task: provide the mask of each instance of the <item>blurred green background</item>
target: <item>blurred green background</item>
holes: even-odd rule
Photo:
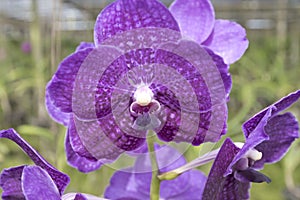
[[[68,166],[65,159],[64,146],[65,128],[52,121],[47,114],[44,104],[44,93],[46,84],[56,70],[59,62],[65,57],[74,51],[80,41],[93,41],[93,24],[97,15],[103,7],[110,2],[102,0],[57,0],[53,1],[39,0],[1,0],[0,5],[0,75],[0,129],[14,128],[51,163],[59,169],[69,174],[71,178],[71,182],[66,192],[77,191],[101,196],[113,171],[108,167],[104,167],[97,171],[87,174],[83,174]],[[236,141],[244,141],[241,132],[241,123],[263,108],[300,87],[300,0],[294,0],[221,0],[213,0],[216,12],[216,17],[230,19],[237,21],[247,29],[250,46],[244,56],[236,63],[231,66],[230,71],[232,75],[233,85],[229,105],[228,135]],[[300,199],[300,171],[299,167],[300,159],[300,142],[295,142],[292,148],[284,159],[276,164],[266,166],[263,172],[272,179],[272,183],[252,184],[251,199],[258,200]],[[0,142],[0,169],[23,164],[33,164],[15,144],[3,138]],[[290,110],[300,119],[300,105],[298,101]],[[191,159],[197,155],[199,150],[195,148],[187,152],[187,160]],[[207,173],[209,165],[202,168]],[[164,1],[167,5],[172,1]]]

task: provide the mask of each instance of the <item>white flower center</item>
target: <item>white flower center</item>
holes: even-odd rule
[[[146,106],[151,103],[154,95],[152,91],[151,90],[148,86],[145,85],[143,86],[138,87],[134,94],[134,98],[135,98],[137,104],[141,106]]]
[[[261,159],[263,155],[262,152],[259,151],[253,148],[253,149],[248,150],[245,155],[246,158],[249,158],[253,160],[253,161],[257,161]],[[235,142],[234,144],[239,148],[241,149],[243,147],[244,143],[240,142]]]

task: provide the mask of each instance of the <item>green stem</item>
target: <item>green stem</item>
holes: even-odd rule
[[[154,147],[155,135],[150,133],[153,133],[153,131],[149,131],[147,141],[148,146],[148,150],[150,154],[151,163],[152,169],[152,177],[150,191],[150,200],[159,200],[160,188],[160,181],[158,178],[158,171],[159,173],[158,166]]]

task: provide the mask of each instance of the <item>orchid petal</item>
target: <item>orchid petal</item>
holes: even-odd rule
[[[25,166],[23,170],[21,181],[22,181],[22,186],[24,194],[26,200],[41,200],[45,199],[54,200],[61,200],[59,191],[51,177],[47,172],[47,171],[38,166]]]
[[[272,107],[270,107],[265,114],[265,115],[261,120],[257,126],[252,132],[246,140],[246,142],[241,149],[234,158],[228,167],[226,174],[227,175],[232,173],[232,168],[240,159],[244,157],[249,150],[253,149],[259,144],[267,140],[269,140],[269,137],[265,131],[265,126],[266,126],[271,115],[272,109]]]
[[[150,196],[150,189],[152,173],[152,169],[151,165],[150,156],[151,153],[155,153],[160,173],[170,171],[183,165],[186,163],[185,159],[180,152],[169,146],[161,146],[155,145],[155,152],[148,152],[145,154],[141,154],[136,160],[135,165],[134,163],[135,180],[138,190]],[[177,178],[171,181],[163,181],[161,184],[161,195],[164,194],[164,198],[172,195],[176,196],[188,189],[189,185],[190,175],[189,173],[185,173]]]
[[[62,194],[65,188],[68,184],[70,180],[68,176],[65,174],[61,172],[56,169],[50,164],[39,154],[13,129],[7,129],[9,130],[4,130],[0,131],[0,138],[6,138],[11,140],[21,147],[21,148],[33,161],[36,165],[41,167],[46,170],[51,177],[53,179],[59,190],[60,194]]]
[[[10,169],[5,169],[1,172],[0,179],[0,186],[2,189],[3,190],[2,195],[2,199],[5,200],[15,199],[16,200],[22,200],[25,198],[22,190],[21,181],[21,177],[25,166],[17,166],[19,167],[8,168]]]
[[[296,102],[300,97],[300,90],[297,90],[297,91],[286,96],[281,99],[270,106],[266,108],[245,122],[242,127],[245,137],[247,138],[251,133],[257,126],[257,125],[265,115],[268,111],[270,107],[273,107],[272,114],[272,116],[286,109]]]
[[[62,115],[66,116],[65,112],[66,113],[72,113],[72,94],[75,80],[79,69],[82,64],[86,58],[92,50],[92,48],[88,48],[81,51],[76,52],[72,54],[61,62],[57,71],[50,82],[47,85],[46,90],[47,100],[46,105],[49,112],[52,113],[51,116],[54,116],[57,121],[61,121],[61,117],[55,117],[59,111],[63,112]],[[56,109],[52,111],[53,107],[56,107]],[[63,123],[66,121],[62,121]]]
[[[95,24],[94,31],[94,40],[97,47],[104,41],[109,38],[113,37],[114,35],[134,29],[146,27],[152,27],[172,29],[172,30],[179,31],[179,28],[177,23],[171,14],[165,6],[161,2],[154,0],[146,0],[142,1],[136,0],[118,0],[105,8],[98,16]]]
[[[223,186],[223,189],[219,196],[219,198],[215,200],[222,200],[227,199],[242,200],[249,199],[250,195],[250,189],[251,183],[249,182],[241,182],[235,178],[233,174],[229,174],[231,175],[226,176]]]
[[[295,117],[290,113],[286,113],[282,115],[277,115],[271,118],[267,123],[265,130],[266,134],[268,135],[270,139],[263,142],[256,146],[255,149],[262,152],[263,156],[261,160],[256,161],[253,167],[257,169],[263,168],[264,163],[274,163],[278,161],[285,155],[293,141],[297,138],[299,138],[299,126],[297,121]]]
[[[76,48],[75,52],[86,49],[87,48],[94,48],[95,47],[94,43],[88,42],[81,42]]]
[[[66,193],[68,194],[64,194],[62,197],[62,200],[109,200],[107,199],[106,199],[94,196],[89,194],[81,193]]]
[[[181,119],[180,131],[175,136],[174,141],[182,141],[191,142],[195,145],[199,145],[205,141],[217,141],[224,132],[224,123],[227,117],[226,96],[222,79],[220,73],[212,59],[205,50],[195,43],[186,40],[182,40],[177,44],[170,43],[161,46],[161,50],[156,53],[157,57],[157,61],[159,64],[169,66],[169,68],[159,68],[155,71],[160,75],[155,77],[159,82],[169,88],[174,92],[180,103],[182,114],[186,114]],[[193,114],[192,117],[187,116]],[[191,124],[191,117],[193,123]]]
[[[203,45],[208,47],[215,53],[221,56],[226,64],[231,64],[240,59],[248,47],[249,42],[247,38],[246,37],[246,32],[244,28],[238,24],[238,23],[227,20],[216,20],[215,23],[213,32],[211,34],[207,40],[202,43]]]
[[[75,123],[73,117],[71,117],[70,120],[70,122],[68,126],[67,134],[66,139],[71,146],[70,145],[72,151],[82,157],[84,157],[91,161],[97,161],[97,159],[92,156],[85,147],[82,142],[78,134]]]
[[[229,101],[229,96],[231,89],[232,85],[232,81],[231,76],[229,72],[229,65],[225,64],[222,57],[221,57],[216,54],[211,50],[209,48],[205,47],[205,49],[212,58],[216,65],[216,66],[220,72],[220,74],[222,78],[224,85],[227,98]]]
[[[175,0],[169,8],[171,12],[179,24],[180,28],[182,32],[185,37],[190,38],[194,40],[200,44],[208,38],[211,33],[213,29],[215,18],[214,8],[209,0],[200,0],[196,1],[192,0]]]
[[[239,151],[239,150],[229,138],[227,138],[224,142],[215,160],[211,169],[204,189],[203,196],[203,200],[215,199],[217,200],[222,199],[223,191],[227,191],[226,186],[230,186],[231,182],[230,181],[227,185],[226,182],[227,177],[224,176],[224,175],[227,169],[236,155]]]
[[[76,168],[81,172],[88,173],[86,172],[90,172],[96,170],[101,167],[103,163],[101,161],[97,161],[91,160],[85,157],[83,157],[76,153],[72,147],[72,146],[70,143],[69,133],[68,135],[67,133],[66,138],[65,147],[67,159],[68,163],[72,166]]]
[[[123,171],[118,171],[114,173],[110,180],[110,184],[106,189],[104,195],[105,198],[114,199],[124,199],[141,200],[148,199],[149,197],[138,190],[136,185],[135,182],[135,174],[133,173],[128,173],[133,171],[132,167]]]
[[[125,133],[116,125],[112,115],[109,115],[104,118],[100,119],[96,121],[80,121],[75,117],[74,119],[75,127],[83,145],[90,154],[95,158],[103,162],[107,162],[115,160],[122,153],[126,150],[128,151],[136,149],[144,144],[145,138],[139,138],[129,135]]]
[[[189,199],[197,200],[201,200],[207,178],[201,171],[197,170],[192,170],[188,172],[189,174],[189,186],[187,190],[180,194],[175,196],[171,195],[169,195],[170,193],[165,194],[166,189],[162,189],[162,196],[168,197],[169,198],[173,200],[180,200],[188,198]]]
[[[71,113],[63,112],[62,112],[60,108],[55,106],[53,101],[52,100],[49,95],[49,90],[46,90],[45,98],[45,102],[46,108],[50,117],[58,123],[63,124],[61,125],[67,126],[69,122],[70,114]]]

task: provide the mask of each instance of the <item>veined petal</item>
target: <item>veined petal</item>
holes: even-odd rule
[[[2,189],[2,199],[5,200],[15,199],[16,200],[22,200],[25,198],[23,192],[21,184],[21,177],[25,166],[17,166],[19,167],[8,168],[10,169],[5,169],[1,172],[0,177],[0,186]]]
[[[68,163],[72,166],[76,168],[80,171],[85,173],[90,172],[96,170],[101,167],[103,163],[100,161],[91,160],[76,153],[72,147],[71,143],[70,145],[70,140],[68,132],[66,136],[65,146],[66,154]]]
[[[259,169],[263,168],[264,163],[273,163],[279,161],[285,154],[288,150],[293,141],[297,138],[299,138],[299,126],[297,121],[295,117],[290,113],[286,113],[282,115],[277,115],[271,118],[267,123],[265,127],[265,131],[267,135],[268,135],[270,139],[263,142],[256,146],[255,149],[261,152],[263,156],[261,160],[256,161],[253,167]]]
[[[70,179],[67,175],[59,171],[50,164],[38,153],[13,129],[7,129],[9,130],[4,130],[0,131],[0,138],[6,138],[11,140],[21,147],[21,148],[32,160],[36,165],[41,167],[46,170],[51,177],[54,181],[60,193],[61,194],[62,194],[64,190],[69,183]]]
[[[162,3],[156,0],[146,0],[142,1],[138,0],[117,0],[105,8],[98,16],[95,24],[94,31],[94,37],[95,45],[98,46],[104,41],[109,38],[117,34],[138,28],[149,27],[166,28],[174,30],[179,32],[179,28],[177,23],[170,12],[168,10]]]
[[[45,170],[38,166],[25,166],[23,170],[23,171],[21,179],[23,191],[25,196],[26,200],[40,200],[44,199],[55,200],[61,200],[59,191],[57,187],[49,174]]]
[[[247,138],[252,131],[256,128],[258,123],[260,123],[261,119],[263,118],[270,108],[271,107],[273,107],[272,113],[272,117],[273,116],[282,111],[286,109],[296,102],[300,97],[300,90],[298,90],[293,93],[291,93],[288,95],[284,97],[270,106],[266,108],[245,122],[242,127],[245,137]]]
[[[247,38],[246,37],[246,32],[244,28],[238,24],[238,23],[227,20],[216,20],[215,23],[214,28],[211,34],[207,40],[202,43],[204,45],[208,47],[223,58],[225,63],[227,64],[231,64],[240,59],[248,47],[249,42]]]
[[[211,0],[200,0],[196,1],[192,0],[175,0],[169,8],[179,25],[182,32],[185,37],[190,38],[194,40],[200,44],[208,38],[212,31],[214,26],[215,16],[214,9],[210,1]]]
[[[228,138],[224,141],[224,142],[215,160],[211,169],[204,189],[203,196],[202,200],[208,200],[213,199],[218,200],[222,200],[224,189],[226,192],[227,188],[225,187],[230,186],[231,181],[226,184],[226,179],[227,179],[224,175],[227,169],[236,155],[239,151],[240,149],[236,147],[232,141]]]
[[[49,100],[57,109],[65,113],[69,113],[72,112],[72,98],[74,83],[78,72],[82,64],[86,58],[93,49],[94,48],[88,48],[83,50],[76,52],[72,54],[66,58],[61,62],[57,71],[48,84],[47,83],[46,91]],[[46,109],[51,110],[51,106]]]
[[[241,182],[236,179],[233,174],[229,174],[231,175],[226,176],[225,180],[222,187],[223,187],[223,189],[219,196],[219,198],[215,200],[222,200],[227,199],[242,200],[249,199],[250,195],[250,191],[251,183],[249,182]]]

